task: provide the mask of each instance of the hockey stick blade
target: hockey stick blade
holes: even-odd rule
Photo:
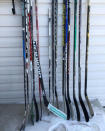
[[[89,120],[89,116],[87,110],[83,101],[81,97],[79,97],[80,103],[85,117],[86,122],[90,121]]]
[[[91,104],[89,100],[87,94],[85,97],[88,105],[91,116],[92,118],[94,116],[94,112]]]
[[[77,101],[74,97],[74,103],[76,108],[77,116],[77,120],[80,121],[80,113]]]
[[[56,115],[57,116],[64,119],[65,120],[67,120],[67,115],[63,112],[55,107],[49,103],[48,107],[49,111],[50,111]]]

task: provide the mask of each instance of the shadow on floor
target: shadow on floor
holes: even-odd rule
[[[21,124],[23,119],[24,113],[24,105],[15,104],[9,105],[11,104],[1,104],[0,107],[0,131],[16,131],[19,127]]]

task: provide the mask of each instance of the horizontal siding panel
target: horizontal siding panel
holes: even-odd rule
[[[93,4],[91,7],[91,12],[94,14],[99,14],[100,16],[100,14],[104,15],[105,9],[105,2],[103,5],[101,2],[98,4]]]
[[[0,27],[0,37],[18,37],[22,36],[22,28],[20,27],[15,28],[13,27]]]
[[[93,17],[93,14],[90,18],[90,25],[97,25],[97,26],[101,25],[105,25],[104,20],[105,22],[105,15],[97,15],[99,16],[95,15]],[[97,21],[97,19],[98,19],[98,20]]]
[[[102,64],[100,63],[96,64],[89,64],[88,67],[88,71],[90,72],[94,72],[92,73],[97,72],[105,72],[105,63]],[[83,63],[81,66],[82,68],[83,73],[85,70],[85,65]]]
[[[97,1],[99,0],[91,0],[91,3],[95,3],[99,4],[102,3],[100,4],[105,4],[105,1],[103,0]]]
[[[94,56],[89,56],[89,64],[94,64],[101,63],[101,64],[105,63],[105,59],[104,61],[105,57],[104,55],[96,55]]]
[[[23,57],[1,57],[0,60],[0,66],[14,66],[12,65],[17,66],[22,66],[23,64]]]
[[[98,80],[104,79],[105,73],[105,72],[89,72],[88,75],[88,79],[91,80],[95,80],[93,79]],[[84,77],[85,79],[85,74]]]
[[[5,25],[6,28],[10,26],[13,27],[21,27],[22,25],[22,21],[21,16],[13,15],[9,16],[9,19],[8,16],[9,15],[0,15],[0,27],[4,27]],[[8,19],[8,23],[7,20],[7,18]]]
[[[93,36],[91,37],[90,35],[90,44],[92,45],[96,45],[94,46],[98,45],[101,46],[105,45],[105,37],[103,36]]]
[[[6,99],[2,98],[4,99],[0,99],[0,103],[3,104],[23,104],[24,98],[23,97],[21,98],[17,97],[19,98]]]
[[[16,75],[23,74],[23,66],[6,66],[4,67],[0,67],[0,73],[1,77],[3,75]]]
[[[3,90],[1,94],[0,92],[0,99],[9,99],[18,98],[16,99],[20,98],[18,97],[23,98],[24,94],[23,92],[19,91],[14,92],[12,91],[8,92],[10,91],[6,92],[3,92]]]
[[[20,37],[13,37],[15,38],[11,37],[13,38],[0,38],[0,46],[1,50],[3,48],[22,48],[22,38]]]
[[[23,49],[21,48],[1,48],[0,51],[0,57],[21,57],[23,53],[22,54]]]
[[[23,75],[17,75],[19,74],[15,75],[4,75],[0,76],[0,84],[3,84],[7,82],[8,83],[16,83],[14,82],[19,83],[17,82],[22,83],[24,80]]]
[[[23,82],[21,83],[8,83],[0,84],[0,92],[3,92],[1,91],[6,92],[7,92],[7,88],[9,92],[10,91],[21,91],[25,88],[23,88],[24,86]],[[8,87],[9,84],[9,89]]]
[[[0,3],[11,3],[11,1],[9,0],[0,0]],[[16,0],[15,4],[17,2],[20,2],[20,0]]]
[[[98,26],[93,26],[95,27],[91,27],[90,34],[91,35],[98,35],[96,36],[101,35],[105,35],[105,27],[100,26],[102,27]]]

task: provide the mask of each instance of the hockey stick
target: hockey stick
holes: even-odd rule
[[[75,93],[75,73],[76,75],[75,68],[75,63],[76,49],[76,42],[77,28],[76,30],[77,26],[77,0],[74,0],[74,40],[73,53],[73,97],[76,110],[77,114],[77,120],[80,121],[80,113],[78,104]]]
[[[67,119],[67,115],[61,111],[59,110],[55,107],[50,104],[47,99],[45,90],[43,80],[42,74],[41,67],[39,59],[38,50],[36,43],[35,41],[33,44],[34,48],[33,46],[34,50],[36,59],[38,71],[39,78],[40,80],[41,86],[43,97],[45,107],[47,107],[51,112],[60,117],[66,120]]]
[[[32,85],[30,85],[34,87],[32,87],[33,91],[33,94],[32,98],[33,96],[32,101],[32,106],[34,101],[34,105],[36,113],[35,112],[36,118],[36,122],[39,121],[39,113],[38,106],[35,95],[35,75],[34,62],[34,58],[33,43],[33,22],[32,13],[33,15],[32,10],[32,0],[30,3],[30,10],[28,15],[29,19],[29,26],[30,40],[30,61],[31,73]],[[33,120],[32,116],[33,117],[31,113],[31,117]],[[33,109],[33,106],[32,107]]]
[[[35,0],[35,8],[36,22],[36,29],[37,39],[38,51],[39,49],[39,29],[38,16],[38,9],[37,0]],[[41,113],[40,120],[42,117],[42,106],[41,93],[41,89],[40,85],[41,87],[40,83],[40,79],[39,82],[39,91],[40,103]],[[40,57],[40,51],[39,53],[39,59]]]
[[[57,69],[56,71],[57,65],[57,25],[58,19],[57,21],[58,17],[57,19],[58,15],[58,0],[52,0],[52,70],[53,68],[52,73],[52,85],[53,99],[53,105],[54,103],[54,97],[56,97],[57,109],[59,107],[58,102],[57,85],[56,80],[56,73]]]
[[[50,103],[51,91],[51,11],[52,10],[48,9],[48,38],[49,48],[48,53],[49,51],[49,101]]]
[[[27,42],[27,37],[26,33],[27,35],[26,31],[27,33],[26,25],[27,21],[26,23],[26,1],[24,0],[22,2],[22,24],[23,30],[22,28],[23,40],[23,55],[24,69],[24,89],[25,103],[25,109],[24,118],[21,126],[19,130],[20,131],[24,131],[26,122],[29,112],[29,86],[28,83],[29,85],[28,80],[28,65],[27,67],[28,63],[28,59],[27,61],[28,57],[26,44]]]
[[[88,0],[88,4],[87,15],[87,26],[86,39],[86,50],[85,63],[85,96],[88,106],[90,113],[91,116],[94,116],[94,112],[91,104],[87,94],[87,79],[88,65],[88,54],[89,40],[89,26],[90,22],[89,24],[90,20],[90,0]]]
[[[67,73],[68,75],[68,71],[67,68],[68,70],[67,65],[67,57],[68,53],[67,55],[68,51],[67,53],[68,41],[68,0],[66,0],[65,3],[66,10],[65,8],[66,12],[65,24],[66,22],[65,27],[65,31],[66,29],[65,36],[65,53],[64,51],[65,55],[65,98],[67,110],[67,120],[71,119],[70,118],[70,113],[69,102],[67,98],[71,98],[67,95],[69,91],[67,85],[68,87],[67,83],[68,85]],[[67,88],[67,89],[66,90],[66,88]],[[67,93],[66,94],[66,92],[67,92]]]
[[[69,80],[70,66],[70,0],[68,0],[68,38],[67,51],[67,96],[69,104],[70,109],[70,113],[73,120],[74,118],[73,119],[74,115],[74,111],[73,110],[71,100],[70,98],[69,87],[70,89],[69,85],[70,87]]]
[[[86,122],[90,121],[89,120],[89,116],[86,108],[81,95],[81,67],[80,62],[81,64],[80,60],[81,62],[80,55],[81,51],[80,53],[81,38],[81,17],[82,7],[81,9],[82,0],[79,0],[79,39],[78,43],[79,41],[78,46],[78,81],[79,95],[79,100],[84,114]]]

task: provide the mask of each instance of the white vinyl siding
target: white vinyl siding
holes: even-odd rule
[[[11,9],[12,7],[11,0],[0,0],[0,103],[20,103],[24,102],[24,91],[23,93],[24,87],[23,66],[22,33],[22,29],[21,25],[22,21],[21,16],[21,4],[20,0],[15,0],[16,11],[16,15],[13,15]],[[105,0],[89,0],[91,1],[90,24],[90,29],[89,52],[88,75],[88,90],[89,98],[94,99],[94,98],[98,98],[103,105],[105,106],[105,54]],[[39,13],[38,17],[39,21],[40,51],[40,57],[43,75],[46,91],[48,91],[48,10],[49,6],[51,9],[51,0],[38,0],[38,13]],[[57,48],[58,46],[57,58],[58,62],[57,71],[57,86],[59,94],[60,95],[61,95],[62,75],[61,77],[62,66],[61,68],[62,60],[62,0],[57,0],[59,1],[59,5],[58,12],[59,13],[58,20],[58,43]],[[87,0],[83,0],[82,9],[82,29],[81,33],[82,39],[81,56],[82,76],[82,90],[84,86],[84,79],[85,55],[86,33],[86,27],[87,9],[86,11],[87,5]],[[71,55],[70,62],[70,93],[72,97],[72,58],[73,50],[72,52],[73,42],[73,23],[74,19],[73,14],[74,9],[73,8],[73,0],[71,2],[71,46],[70,57]],[[34,39],[36,34],[35,25],[35,13],[34,15]],[[76,78],[76,88],[78,84],[77,78],[78,80],[78,77],[77,77]],[[36,80],[36,88],[38,85],[38,80]],[[77,54],[76,56],[76,65],[78,61],[77,58]],[[77,68],[76,68],[76,72],[79,69]],[[36,92],[37,96],[39,95]],[[77,34],[77,38],[78,40],[78,36]],[[78,46],[78,42],[77,40],[77,44]]]

